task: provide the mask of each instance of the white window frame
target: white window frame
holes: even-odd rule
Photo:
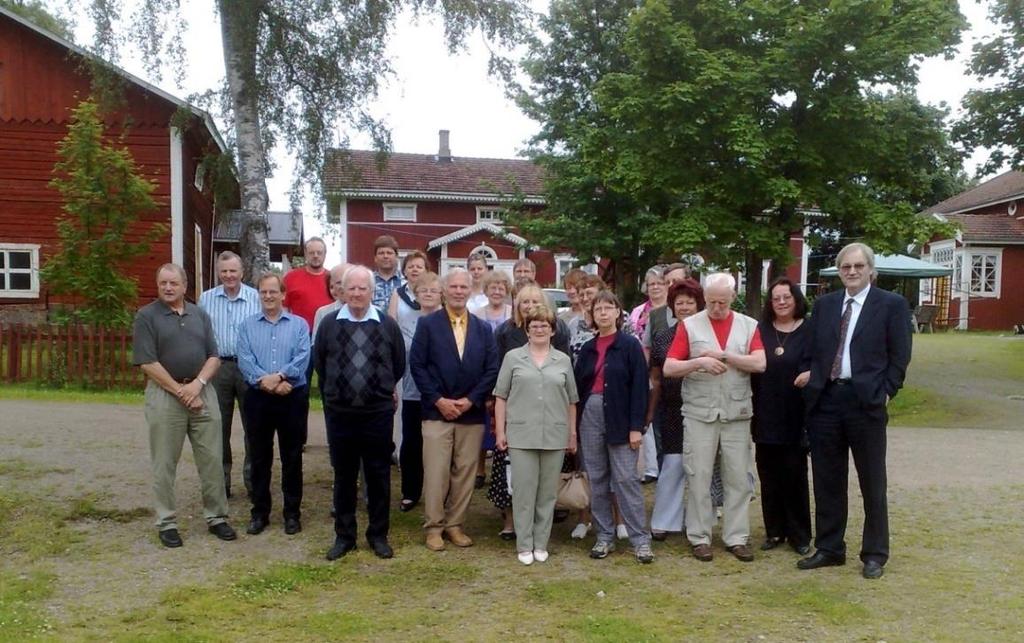
[[[0,291],[0,298],[11,298],[26,299],[39,297],[39,251],[41,246],[37,244],[7,243],[0,243],[0,251],[6,255],[4,259],[3,267],[0,271],[4,276],[4,286]],[[26,274],[30,274],[30,290],[11,290],[9,286],[9,274]],[[9,252],[30,252],[30,267],[26,269],[18,268],[11,268]]]
[[[497,225],[503,225],[507,213],[507,209],[499,206],[476,206],[476,221],[479,223],[483,222],[490,223]],[[494,214],[501,215],[495,218]],[[488,216],[483,215],[488,212]]]
[[[493,264],[499,260],[497,253],[495,249],[485,244],[480,244],[471,251],[468,256],[472,256],[475,254],[481,254],[487,259],[488,267],[493,267]]]
[[[417,204],[406,202],[395,202],[393,203],[383,203],[383,221],[388,222],[417,222]],[[412,212],[411,217],[403,215],[398,215],[394,212],[399,209],[405,210],[410,208]]]
[[[1002,248],[971,248],[965,250],[964,266],[968,271],[965,277],[967,289],[972,297],[1000,299],[1001,286]],[[974,262],[976,257],[994,258],[994,263],[989,269],[994,272],[992,290],[976,289],[974,279]],[[982,282],[985,275],[983,271]]]
[[[194,226],[194,272],[196,283],[196,297],[207,288],[207,284],[205,283],[203,243],[203,230],[197,222]]]

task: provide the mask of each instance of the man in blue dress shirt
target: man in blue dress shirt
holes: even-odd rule
[[[251,522],[246,532],[253,535],[261,533],[268,525],[271,506],[270,485],[274,436],[277,432],[281,460],[284,528],[285,533],[291,535],[301,531],[300,510],[303,489],[302,456],[304,416],[308,405],[306,374],[310,356],[309,328],[306,320],[283,310],[284,289],[281,277],[274,273],[265,273],[258,282],[262,312],[243,321],[239,329],[237,348],[239,367],[250,388],[243,402],[243,414],[247,419],[252,463],[252,503]]]

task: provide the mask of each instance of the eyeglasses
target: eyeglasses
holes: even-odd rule
[[[789,294],[784,294],[786,295],[775,296],[771,298],[771,302],[781,303],[793,300],[793,296]]]
[[[551,330],[551,325],[544,323],[546,324],[530,324],[527,329],[532,332],[542,332]]]
[[[857,263],[853,264],[843,264],[838,267],[841,272],[862,271],[867,267],[867,263]]]

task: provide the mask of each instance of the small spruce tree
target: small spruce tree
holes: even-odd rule
[[[156,224],[145,227],[136,225],[140,215],[156,209],[157,204],[151,195],[156,184],[142,177],[129,151],[106,140],[103,131],[103,123],[96,103],[86,100],[73,110],[67,136],[58,144],[58,161],[54,168],[55,177],[49,184],[62,195],[64,214],[56,221],[60,245],[40,273],[51,293],[75,297],[76,305],[65,313],[66,320],[106,326],[123,326],[131,323],[137,296],[137,285],[128,268],[136,258],[148,251],[149,242],[164,232],[167,226]]]

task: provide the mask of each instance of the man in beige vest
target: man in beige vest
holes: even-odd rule
[[[751,467],[750,444],[750,420],[752,413],[750,373],[764,371],[767,362],[755,319],[732,311],[730,307],[735,298],[735,279],[726,272],[708,275],[705,284],[706,309],[684,320],[678,329],[664,366],[665,377],[685,377],[682,384],[684,427],[683,463],[689,479],[689,492],[686,504],[686,530],[695,558],[709,562],[713,556],[711,546],[713,515],[710,486],[716,455],[721,448],[721,469],[725,495],[723,532],[722,537],[728,551],[741,561],[753,561],[753,554],[749,547],[749,525],[748,510],[751,494],[747,473]]]

